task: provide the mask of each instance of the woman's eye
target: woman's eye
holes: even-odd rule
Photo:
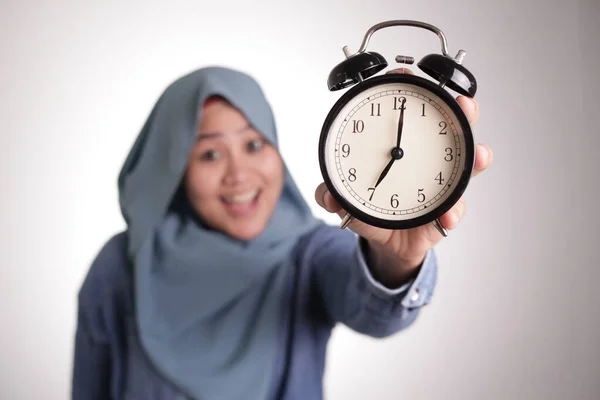
[[[265,145],[264,140],[258,139],[254,140],[253,140],[248,143],[247,147],[250,152],[256,152],[262,149],[264,146]]]
[[[201,154],[201,158],[202,160],[211,161],[217,160],[220,156],[218,152],[214,150],[210,150]]]

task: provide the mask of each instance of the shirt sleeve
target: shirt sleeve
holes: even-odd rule
[[[378,297],[385,298],[401,302],[402,306],[407,308],[424,306],[431,301],[437,278],[437,262],[433,248],[427,252],[416,277],[408,282],[397,288],[388,288],[375,279],[367,263],[365,254],[359,243],[356,253],[361,270],[364,276],[368,281],[367,287],[371,290],[375,292]]]
[[[386,337],[407,327],[414,322],[421,308],[431,301],[437,278],[437,261],[433,249],[428,252],[415,278],[398,288],[387,288],[373,277],[368,266],[357,237],[354,233],[334,227],[320,229],[311,244],[314,248],[310,261],[314,270],[315,284],[326,310],[334,322],[341,322],[356,331],[374,337]]]
[[[101,341],[93,335],[83,315],[79,314],[75,336],[74,359],[73,363],[71,400],[111,400],[110,391],[110,348],[108,343]]]

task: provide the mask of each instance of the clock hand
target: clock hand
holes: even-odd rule
[[[376,188],[380,183],[383,179],[388,173],[391,168],[391,167],[396,160],[396,158],[391,158],[391,159],[382,172],[379,177],[374,187]]]
[[[398,124],[397,133],[397,148],[400,148],[401,139],[402,135],[403,128],[404,116],[405,104],[406,100],[407,99],[403,98],[401,103],[399,120]]]
[[[403,156],[403,151],[400,147],[400,144],[402,135],[404,116],[405,104],[406,100],[404,97],[401,102],[400,113],[397,132],[397,146],[392,149],[391,154],[391,158],[389,162],[384,169],[380,175],[374,187],[375,189],[378,186],[388,173],[392,166],[395,161],[401,159]]]
[[[394,147],[391,152],[391,158],[390,160],[380,175],[373,189],[377,188],[377,187],[386,176],[391,168],[394,162],[402,158],[404,154],[402,149],[398,147]]]

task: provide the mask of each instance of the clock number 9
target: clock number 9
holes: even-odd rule
[[[345,158],[347,158],[349,156],[350,152],[350,148],[349,144],[344,144],[342,147],[342,151],[343,155],[341,155]]]

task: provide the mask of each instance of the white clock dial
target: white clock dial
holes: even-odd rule
[[[465,142],[460,123],[451,108],[435,94],[419,86],[405,83],[385,83],[370,88],[353,97],[339,112],[330,126],[325,145],[325,157],[327,172],[336,191],[358,210],[377,218],[400,221],[416,218],[428,213],[443,203],[450,195],[458,184],[465,165]],[[396,159],[392,162],[392,150],[397,146],[398,126],[403,103],[404,109],[400,147],[402,156],[396,151]],[[388,172],[376,187],[377,182],[391,162]]]

